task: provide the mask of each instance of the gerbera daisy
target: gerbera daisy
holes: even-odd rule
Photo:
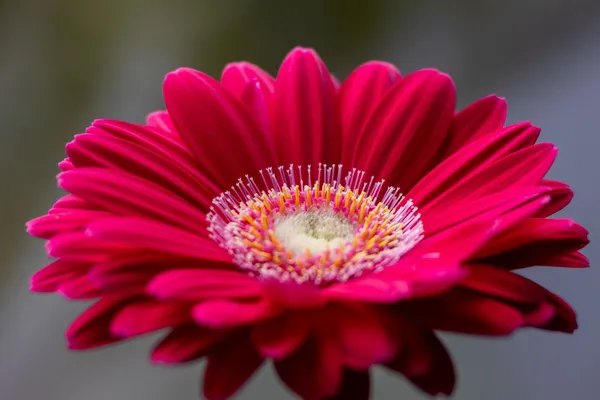
[[[390,64],[372,61],[357,68],[340,86],[314,51],[298,48],[287,55],[276,78],[246,61],[226,66],[220,81],[192,69],[179,69],[167,75],[163,86],[166,110],[150,114],[145,125],[100,119],[69,143],[57,182],[67,193],[43,216],[28,223],[29,234],[46,239],[48,254],[56,260],[32,277],[33,292],[59,292],[70,299],[99,299],[66,331],[70,349],[91,349],[162,329],[168,332],[152,351],[152,361],[171,365],[207,358],[202,395],[209,399],[229,399],[265,361],[272,361],[281,380],[302,399],[368,399],[370,367],[379,364],[399,373],[430,395],[451,394],[455,380],[452,362],[436,332],[445,331],[484,335],[507,335],[524,326],[571,333],[576,327],[575,313],[563,300],[514,271],[533,265],[587,267],[589,261],[578,251],[588,243],[586,230],[572,220],[547,218],[568,204],[573,194],[566,184],[544,179],[558,152],[552,144],[536,143],[540,130],[527,122],[505,127],[506,103],[502,98],[487,96],[455,114],[455,89],[450,77],[435,70],[422,70],[403,76]]]

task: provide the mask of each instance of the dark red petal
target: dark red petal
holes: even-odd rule
[[[386,93],[401,76],[399,72],[393,65],[383,62],[374,61],[362,65],[355,69],[342,84],[339,94],[342,136],[342,153],[341,158],[342,164],[348,167],[352,166],[354,154],[362,149],[356,147],[360,133],[370,117],[372,112]]]
[[[419,324],[433,330],[437,330],[470,334],[498,336],[508,335],[524,325],[524,320],[521,312],[516,308],[495,299],[462,290],[456,289],[435,299],[428,299],[412,304],[407,304],[409,315]]]
[[[170,191],[206,212],[211,204],[211,200],[221,192],[214,192],[203,186],[204,178],[200,176],[196,169],[190,170],[185,163],[173,157],[169,158],[135,143],[122,139],[104,135],[83,134],[76,136],[74,140],[66,146],[67,151],[77,168],[93,167],[100,168],[106,168],[134,175],[156,184]]]
[[[263,364],[263,359],[256,351],[250,341],[246,338],[239,338],[216,350],[209,355],[204,375],[203,395],[208,400],[224,400],[228,399],[236,393],[259,368]]]
[[[542,328],[548,330],[569,333],[573,333],[578,328],[577,315],[571,306],[558,296],[550,292],[547,292],[548,302],[554,309],[556,315],[547,324],[541,327]]]
[[[126,338],[146,334],[161,329],[185,324],[191,322],[190,307],[183,304],[164,302],[158,302],[154,300],[147,300],[134,303],[127,305],[117,313],[112,321],[110,329],[113,335]]]
[[[112,335],[110,331],[110,326],[111,322],[120,309],[134,299],[119,297],[106,297],[101,299],[81,314],[71,325],[66,332],[69,348],[75,350],[85,350],[117,342],[122,339]]]
[[[370,372],[361,372],[350,369],[345,369],[343,375],[342,382],[338,393],[334,396],[327,400],[370,400]]]
[[[507,107],[505,99],[492,95],[476,101],[454,116],[449,132],[450,140],[447,148],[445,157],[448,157],[466,145],[488,134],[501,129],[504,125],[506,119]]]
[[[166,106],[181,137],[194,155],[201,170],[222,188],[227,188],[234,184],[238,178],[275,164],[277,158],[269,151],[270,147],[265,136],[261,135],[255,123],[243,104],[222,87],[220,83],[207,75],[191,69],[179,69],[166,76],[163,91]]]
[[[222,85],[233,94],[236,98],[241,99],[248,83],[255,81],[259,83],[260,90],[265,98],[269,99],[274,90],[275,80],[271,75],[256,65],[246,62],[235,62],[227,65],[222,72],[221,81]]]
[[[152,182],[131,175],[108,169],[92,168],[85,168],[61,173],[58,178],[60,187],[109,211],[123,216],[134,217],[145,217],[178,226],[192,232],[206,236],[207,221],[203,213],[195,207],[166,189]]]
[[[371,115],[356,144],[357,151],[354,156],[353,166],[381,178],[385,178],[390,184],[403,188],[406,192],[431,169],[444,140],[454,112],[455,96],[454,86],[449,77],[434,70],[423,70],[408,75],[389,90]]]
[[[188,325],[175,328],[157,344],[152,353],[152,361],[159,363],[170,364],[176,364],[190,362],[202,357],[208,354],[212,351],[220,344],[228,340],[231,336],[232,332],[226,331],[216,331],[194,325]]]
[[[296,352],[284,360],[275,363],[276,370],[283,382],[295,393],[302,398],[315,400],[334,396],[339,390],[342,377],[342,361],[339,347],[331,338],[311,336]]]
[[[565,254],[549,258],[545,260],[545,266],[553,266],[575,268],[586,268],[590,266],[590,260],[580,252],[576,251]]]
[[[484,137],[462,148],[455,154],[440,164],[417,183],[410,191],[407,196],[412,199],[418,205],[422,206],[434,200],[459,183],[481,171],[488,168],[496,161],[523,148],[533,145],[540,133],[540,129],[532,126],[527,123],[520,123],[506,128],[493,134]]]
[[[255,324],[252,329],[252,340],[261,355],[277,361],[284,359],[297,350],[304,342],[309,332],[309,318],[306,313],[298,312],[288,312],[269,320]]]
[[[406,344],[405,351],[399,353],[397,358],[390,363],[386,364],[387,367],[406,376],[413,384],[425,392],[432,396],[441,395],[449,396],[453,392],[456,378],[453,363],[444,346],[432,331],[421,330],[417,336],[405,337],[410,341]]]
[[[157,276],[148,284],[147,291],[152,295],[161,299],[186,300],[201,300],[219,298],[224,299],[249,298],[251,299],[260,297],[262,293],[259,282],[243,272],[210,270],[190,269],[186,270],[182,269],[180,270],[168,271]]]
[[[336,93],[331,77],[324,64],[316,53],[309,49],[296,48],[284,59],[277,76],[273,101],[273,131],[280,165],[296,164],[317,166],[321,162],[329,164],[339,162],[341,146],[341,134],[337,118]]]

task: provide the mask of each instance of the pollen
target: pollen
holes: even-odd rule
[[[211,237],[231,254],[235,263],[254,277],[288,282],[307,283],[321,286],[378,271],[395,263],[422,239],[424,230],[417,207],[394,187],[386,187],[383,180],[365,179],[365,172],[354,169],[344,172],[343,166],[318,164],[318,168],[295,166],[272,168],[260,172],[260,180],[247,176],[230,189],[214,199],[208,218]]]

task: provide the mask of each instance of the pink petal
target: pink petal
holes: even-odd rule
[[[111,218],[93,222],[88,226],[87,233],[90,237],[119,243],[123,246],[129,246],[139,248],[145,248],[152,251],[170,254],[176,256],[226,263],[230,262],[231,258],[228,253],[219,247],[210,239],[196,235],[174,227],[150,220],[134,218]]]
[[[455,96],[454,86],[449,77],[434,70],[423,70],[408,75],[394,86],[384,97],[371,115],[356,144],[358,150],[354,156],[353,166],[381,178],[385,178],[392,185],[408,190],[434,166],[435,157],[445,139],[447,130],[454,112]]]
[[[66,261],[89,263],[93,263],[103,261],[111,254],[116,252],[129,251],[132,247],[120,243],[116,243],[108,241],[96,240],[89,237],[83,232],[68,232],[59,234],[54,236],[48,241],[46,246],[48,254],[53,257],[60,258]]]
[[[547,325],[555,316],[555,311],[554,307],[547,303],[540,303],[537,308],[532,311],[528,312],[524,315],[524,322],[526,326],[538,327],[542,327]]]
[[[507,107],[505,99],[493,95],[483,98],[473,103],[460,112],[455,115],[449,130],[450,141],[447,147],[445,158],[450,156],[461,148],[486,135],[501,129],[504,125],[506,119]]]
[[[360,372],[349,369],[345,369],[343,375],[342,382],[338,393],[328,400],[370,400],[370,376],[369,372]]]
[[[487,245],[478,255],[480,257],[486,257],[527,246],[531,247],[528,251],[534,256],[533,252],[537,250],[540,257],[547,256],[548,252],[554,256],[568,251],[567,249],[573,249],[569,251],[576,251],[589,243],[588,237],[588,231],[574,221],[569,219],[557,219],[529,218],[517,225],[512,229],[493,239]],[[520,249],[521,252],[526,250]]]
[[[269,152],[269,145],[265,136],[260,134],[255,123],[243,105],[221,86],[219,82],[201,72],[190,69],[179,69],[166,76],[163,89],[166,106],[181,137],[194,155],[201,170],[222,188],[227,188],[234,184],[240,177],[274,165],[276,161],[275,155]],[[236,160],[224,164],[223,160]]]
[[[520,149],[534,144],[540,132],[539,128],[534,127],[527,123],[520,123],[506,128],[493,134],[484,137],[466,146],[439,165],[420,180],[410,191],[407,196],[417,204],[423,206],[442,195],[460,182],[487,168],[498,160]]]
[[[89,210],[101,211],[101,209],[86,201],[72,194],[67,194],[56,201],[51,209],[50,208],[49,214],[58,213],[58,214],[63,213],[82,210],[88,211]]]
[[[74,169],[75,167],[71,161],[70,159],[66,158],[64,160],[58,163],[58,168],[59,166],[60,171],[66,171]]]
[[[96,120],[92,126],[85,131],[89,134],[101,135],[119,138],[144,147],[164,157],[169,160],[176,160],[180,167],[191,173],[195,173],[195,177],[209,193],[220,193],[221,189],[210,180],[198,171],[197,161],[179,138],[172,135],[165,135],[156,129],[119,121],[107,120]]]
[[[224,400],[228,399],[236,393],[260,367],[263,363],[263,359],[256,351],[248,339],[244,338],[231,341],[231,343],[218,349],[209,355],[204,375],[203,395],[208,400]]]
[[[310,337],[296,352],[284,360],[275,363],[276,370],[283,382],[295,393],[303,399],[320,399],[334,396],[339,390],[342,377],[342,355],[337,343],[331,339],[323,337]]]
[[[55,292],[61,285],[86,273],[89,267],[89,263],[81,263],[62,260],[56,260],[33,275],[31,279],[30,290],[34,292]]]
[[[216,331],[194,325],[188,325],[175,328],[157,344],[152,353],[152,361],[157,363],[172,364],[178,364],[193,361],[202,357],[210,353],[220,344],[227,341],[231,336],[232,332],[224,331]]]
[[[61,294],[70,299],[76,299],[80,300],[85,299],[95,299],[110,292],[100,286],[87,275],[81,275],[60,284],[57,291]]]
[[[173,135],[178,135],[178,134],[173,124],[172,120],[167,111],[156,111],[149,114],[146,118],[146,124],[151,127],[155,128],[160,131]]]
[[[337,118],[335,88],[330,75],[321,59],[313,50],[297,48],[290,52],[281,65],[276,81],[273,102],[273,131],[280,165],[296,164],[317,166],[321,162],[329,164],[339,162],[341,146],[341,134]]]
[[[77,135],[73,141],[67,145],[67,152],[75,165],[79,168],[91,167],[106,168],[134,175],[156,184],[178,196],[206,212],[210,206],[213,197],[221,193],[211,191],[203,185],[203,179],[196,170],[189,170],[184,163],[175,158],[168,158],[138,144],[119,138],[89,134]]]
[[[275,79],[268,73],[257,66],[247,62],[235,62],[227,65],[224,69],[221,78],[221,82],[224,87],[231,92],[234,97],[241,99],[248,83],[255,81],[259,83],[260,90],[265,98],[269,99],[274,90],[275,84]]]
[[[58,234],[64,232],[82,230],[91,221],[98,219],[112,216],[112,214],[107,212],[91,210],[79,210],[75,211],[58,213],[57,212],[39,217],[27,223],[27,231],[30,235],[45,239],[49,239]]]
[[[305,341],[309,332],[309,323],[310,319],[306,313],[296,312],[288,312],[271,319],[255,324],[252,328],[252,339],[254,344],[261,355],[266,358],[270,358],[276,361],[284,359],[297,350]]]
[[[145,217],[178,226],[201,235],[206,235],[207,222],[203,213],[173,193],[149,181],[127,174],[107,169],[91,168],[85,168],[61,173],[58,178],[60,187],[110,211],[123,216],[138,217]]]
[[[280,310],[276,309],[268,300],[262,299],[256,301],[240,302],[218,298],[204,301],[194,306],[192,310],[192,314],[194,321],[200,325],[215,329],[231,328],[250,324],[270,317],[277,314]]]
[[[73,350],[85,350],[117,342],[122,339],[112,335],[109,328],[111,321],[119,310],[132,299],[120,297],[104,297],[81,314],[71,325],[66,332],[66,336],[69,344],[69,348]]]
[[[321,291],[313,286],[293,283],[283,283],[275,281],[268,281],[262,281],[262,288],[265,294],[273,303],[286,309],[303,309],[318,308],[323,306],[327,303],[327,299],[323,297]]]
[[[549,258],[545,260],[545,266],[553,266],[575,268],[586,268],[590,266],[590,260],[580,252],[576,251],[565,254]]]
[[[358,301],[372,303],[392,303],[404,299],[410,298],[412,294],[408,280],[397,280],[379,279],[375,276],[374,278],[359,278],[348,281],[349,282],[338,283],[323,290],[323,296],[330,299]]]
[[[185,324],[191,322],[190,307],[186,305],[167,302],[158,302],[154,300],[147,300],[133,303],[122,308],[116,315],[111,323],[110,329],[113,335],[126,338],[146,334],[161,329]]]
[[[494,267],[481,264],[470,267],[470,272],[460,285],[471,290],[494,297],[513,303],[539,303],[543,301],[545,297],[544,288],[526,278],[509,271]]]
[[[436,299],[426,300],[410,305],[410,317],[422,326],[432,329],[443,331],[480,335],[502,336],[510,334],[524,325],[523,315],[516,308],[494,299],[459,290],[454,290]]]
[[[552,200],[534,216],[541,217],[547,217],[561,210],[569,204],[573,197],[573,193],[569,186],[561,182],[549,180],[542,180],[539,185],[550,189],[548,193]]]
[[[243,272],[193,269],[185,270],[181,269],[162,273],[153,279],[147,286],[148,293],[160,299],[187,300],[192,300],[196,301],[210,299],[253,299],[261,297],[262,293],[260,285],[257,280],[253,279]]]
[[[444,346],[439,340],[433,332],[422,330],[417,338],[413,336],[405,349],[408,351],[399,353],[397,359],[385,366],[399,373],[406,374],[410,381],[419,388],[432,396],[441,395],[449,396],[453,392],[456,378],[453,363]],[[414,362],[423,365],[415,368]],[[414,373],[420,369],[419,373]]]
[[[458,203],[453,206],[449,206],[441,211],[434,209],[430,209],[424,210],[422,216],[426,235],[429,237],[452,227],[478,220],[487,221],[493,220],[503,215],[507,218],[510,213],[516,212],[518,217],[517,222],[524,217],[521,208],[526,207],[528,212],[538,209],[548,203],[549,199],[544,188],[532,187],[524,187],[520,188],[514,188],[462,203]],[[503,228],[512,225],[508,219],[503,224],[496,227],[496,229]]]
[[[342,84],[339,94],[342,136],[342,163],[347,167],[352,166],[354,153],[363,149],[356,148],[357,140],[373,111],[394,83],[402,77],[399,72],[393,65],[383,62],[369,62],[355,69]]]
[[[253,80],[247,84],[242,94],[241,100],[250,112],[256,124],[267,140],[269,148],[269,152],[276,154],[273,135],[270,124],[270,117],[268,111],[268,103],[259,81]]]

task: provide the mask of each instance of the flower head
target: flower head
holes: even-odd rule
[[[589,261],[578,251],[587,244],[587,230],[571,220],[547,218],[568,204],[573,194],[565,184],[543,178],[557,155],[553,144],[536,143],[540,130],[527,122],[505,127],[506,101],[492,95],[455,114],[455,89],[449,77],[435,70],[421,70],[403,77],[392,65],[374,61],[358,67],[339,85],[313,50],[295,49],[285,58],[276,79],[251,63],[228,64],[219,82],[196,70],[180,69],[165,77],[164,96],[167,110],[149,114],[146,126],[100,119],[66,146],[68,158],[60,163],[59,185],[69,193],[56,202],[47,214],[28,223],[28,232],[47,241],[48,254],[56,260],[32,277],[32,291],[60,293],[71,299],[99,299],[66,331],[70,349],[94,348],[159,330],[168,331],[152,352],[152,360],[170,365],[207,358],[203,392],[208,399],[226,399],[235,393],[266,360],[272,360],[282,381],[303,399],[369,398],[369,368],[379,364],[406,376],[413,384],[432,395],[452,393],[455,378],[452,362],[437,334],[439,330],[482,335],[507,335],[524,326],[571,333],[576,327],[575,313],[563,300],[514,271],[534,265],[586,267]]]

